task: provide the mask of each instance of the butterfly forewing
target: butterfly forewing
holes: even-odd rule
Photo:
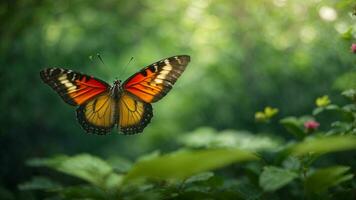
[[[109,87],[109,85],[103,81],[97,79],[90,76],[75,72],[71,70],[64,69],[60,68],[48,68],[41,71],[40,75],[43,81],[54,89],[62,98],[66,102],[71,105],[80,105],[92,98],[106,91]]]
[[[107,92],[95,97],[87,102],[81,105],[77,110],[77,118],[82,127],[88,132],[99,134],[105,134],[110,131],[115,125],[117,121],[117,114],[116,100]]]
[[[143,130],[151,120],[152,116],[153,116],[151,104],[141,101],[131,95],[124,92],[121,96],[118,103],[119,116],[118,114],[119,119],[118,123],[120,127],[120,130],[125,134],[134,134],[142,132]]]
[[[183,72],[190,61],[190,57],[186,55],[182,55],[180,56],[176,56],[164,59],[148,66],[143,69],[129,78],[123,85],[124,89],[130,93],[136,96],[143,101],[147,103],[155,102],[159,100],[163,97],[170,91],[172,87]]]

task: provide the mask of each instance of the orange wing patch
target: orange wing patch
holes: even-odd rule
[[[106,91],[109,87],[109,85],[103,81],[100,80],[87,75],[85,75],[68,70],[60,68],[48,68],[41,71],[40,75],[43,81],[54,89],[62,98],[65,102],[71,105],[80,105],[92,98]]]
[[[121,97],[118,103],[119,116],[119,120],[118,123],[120,127],[120,130],[125,134],[133,134],[142,132],[143,130],[147,125],[150,121],[153,115],[152,111],[152,107],[151,104],[147,103],[134,99],[131,95],[126,93],[122,93]]]
[[[170,91],[172,87],[183,72],[190,61],[190,57],[185,55],[180,56],[176,56],[165,59],[152,64],[130,77],[123,85],[124,89],[130,93],[136,96],[143,101],[147,103],[155,102],[159,100],[163,97]]]
[[[90,100],[86,103],[80,106],[77,110],[77,118],[82,127],[88,132],[99,134],[105,134],[113,128],[117,121],[117,113],[116,104],[115,100],[111,97],[109,93],[105,93],[97,97]]]

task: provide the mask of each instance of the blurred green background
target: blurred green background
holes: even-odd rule
[[[349,5],[353,0],[335,1],[305,0],[261,0],[257,1],[243,0],[193,0],[154,1],[150,0],[116,1],[112,0],[35,1],[24,0],[7,0],[0,3],[0,81],[1,85],[0,144],[1,149],[0,164],[0,185],[14,191],[17,185],[38,172],[24,165],[28,158],[49,156],[57,154],[74,154],[86,152],[106,158],[116,155],[134,158],[141,154],[158,149],[164,152],[174,149],[178,137],[202,127],[210,127],[217,130],[235,129],[276,134],[285,137],[278,126],[278,117],[268,127],[254,122],[254,113],[268,105],[279,108],[279,116],[297,115],[311,112],[316,97],[327,93],[334,102],[343,101],[337,94],[356,76],[347,73],[355,69],[355,56],[349,51],[351,43],[347,32],[350,27],[356,27]],[[75,117],[75,108],[65,104],[58,95],[40,80],[39,71],[44,68],[53,66],[64,67],[95,76],[110,83],[117,77],[123,80],[146,65],[166,57],[185,53],[191,56],[191,63],[170,93],[161,101],[153,105],[155,117],[142,134],[131,136],[118,135],[115,131],[106,136],[89,135],[82,130]],[[106,65],[88,57],[101,53]],[[133,55],[134,60],[129,64],[125,75],[120,73]]]

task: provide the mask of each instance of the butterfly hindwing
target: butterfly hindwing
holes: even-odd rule
[[[146,67],[132,76],[123,83],[123,89],[136,96],[143,101],[147,103],[155,102],[159,100],[163,97],[169,92],[176,81],[184,71],[187,65],[190,61],[190,57],[186,55],[181,55],[167,58],[152,64]]]
[[[109,92],[106,92],[98,96],[79,106],[76,112],[77,114],[77,118],[82,127],[88,132],[99,134],[105,134],[111,131],[111,130],[115,125],[117,121],[117,110],[116,103],[115,99],[111,96]]]
[[[151,120],[151,119],[153,115],[152,108],[151,104],[143,102],[143,101],[137,99],[131,95],[127,93],[123,92],[119,100],[118,105],[119,114],[118,115],[119,118],[118,123],[119,126],[121,131],[125,134],[134,134],[142,132],[143,130]]]
[[[60,68],[48,68],[41,71],[40,75],[43,81],[54,89],[62,98],[66,102],[71,105],[80,105],[92,98],[106,91],[110,86],[105,82],[87,75],[86,75],[69,70]]]

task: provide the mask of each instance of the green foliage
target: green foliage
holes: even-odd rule
[[[300,143],[299,143],[292,147],[291,153],[298,156],[307,154],[311,153],[318,154],[324,154],[334,152],[356,149],[356,136],[331,136],[327,137],[313,138],[308,138],[308,139]]]
[[[271,149],[277,148],[280,144],[279,138],[273,138],[269,136],[265,135],[257,135],[250,133],[246,131],[241,131],[227,130],[219,132],[211,128],[205,128],[200,128],[183,136],[179,139],[183,145],[193,148],[212,148],[227,147],[232,148],[237,147],[240,149],[253,151]]]
[[[297,173],[294,172],[290,170],[276,167],[272,166],[268,166],[263,169],[263,171],[260,176],[259,183],[262,188],[266,191],[272,191],[277,190],[290,182],[297,177]]]
[[[342,90],[346,90],[352,88],[356,88],[356,72],[354,71],[352,71],[344,74],[337,78],[334,83],[334,87],[342,91]]]
[[[151,178],[170,179],[183,179],[187,178],[192,175],[201,172],[211,170],[225,166],[232,163],[237,162],[253,160],[257,159],[257,157],[251,153],[243,151],[236,149],[206,149],[208,150],[184,151],[186,150],[175,152],[170,154],[147,160],[141,161],[135,164],[125,177],[124,181],[128,181],[133,179],[145,177]]]
[[[356,89],[349,89],[345,91],[341,94],[348,98],[355,102],[356,102]]]
[[[60,172],[80,178],[87,181],[92,184],[98,187],[108,189],[113,188],[118,186],[121,182],[122,177],[114,172],[112,167],[108,163],[97,157],[87,154],[81,154],[72,157],[66,156],[59,156],[47,159],[32,159],[28,161],[28,166],[39,167],[48,167],[56,170]]]
[[[347,173],[350,169],[350,167],[340,166],[333,166],[326,168],[317,170],[309,176],[307,178],[305,181],[305,185],[308,191],[309,192],[316,193],[323,192],[329,188],[333,186],[337,185],[341,183],[352,179],[353,178],[353,174]]]
[[[306,133],[303,131],[302,126],[305,120],[301,120],[296,118],[297,117],[288,117],[281,120],[280,121],[280,122],[285,128],[288,132],[297,138],[302,139],[306,136]]]
[[[310,199],[321,199],[334,195],[331,189],[338,188],[337,196],[342,195],[351,200],[353,196],[347,195],[353,186],[354,176],[350,171],[353,166],[336,166],[334,161],[329,162],[329,167],[319,167],[317,163],[324,158],[331,158],[332,153],[350,151],[356,151],[356,136],[352,134],[339,133],[331,131],[306,132],[301,127],[304,122],[313,118],[309,117],[289,117],[281,120],[281,124],[290,132],[297,130],[302,133],[302,137],[292,133],[296,139],[288,143],[277,142],[270,136],[253,135],[247,132],[231,131],[219,131],[209,128],[201,128],[186,135],[178,140],[183,146],[176,151],[169,153],[162,153],[157,150],[139,157],[133,162],[121,157],[112,157],[106,160],[87,154],[82,154],[71,156],[62,155],[49,158],[39,158],[31,159],[26,163],[32,167],[46,167],[84,181],[79,184],[69,184],[53,180],[49,177],[35,177],[30,181],[20,184],[19,189],[23,191],[45,191],[48,197],[63,199],[180,199],[193,198],[204,199],[208,198],[219,199],[260,199],[264,196],[271,198],[283,196],[286,191],[296,191],[287,194],[293,199],[305,198]],[[330,111],[345,112],[354,115],[356,110],[334,104],[322,106],[324,109],[317,113],[317,116]],[[354,122],[349,120],[348,124]]]
[[[61,184],[55,182],[46,177],[33,177],[31,181],[21,184],[17,187],[21,190],[42,190],[53,191],[58,190],[62,188]]]

